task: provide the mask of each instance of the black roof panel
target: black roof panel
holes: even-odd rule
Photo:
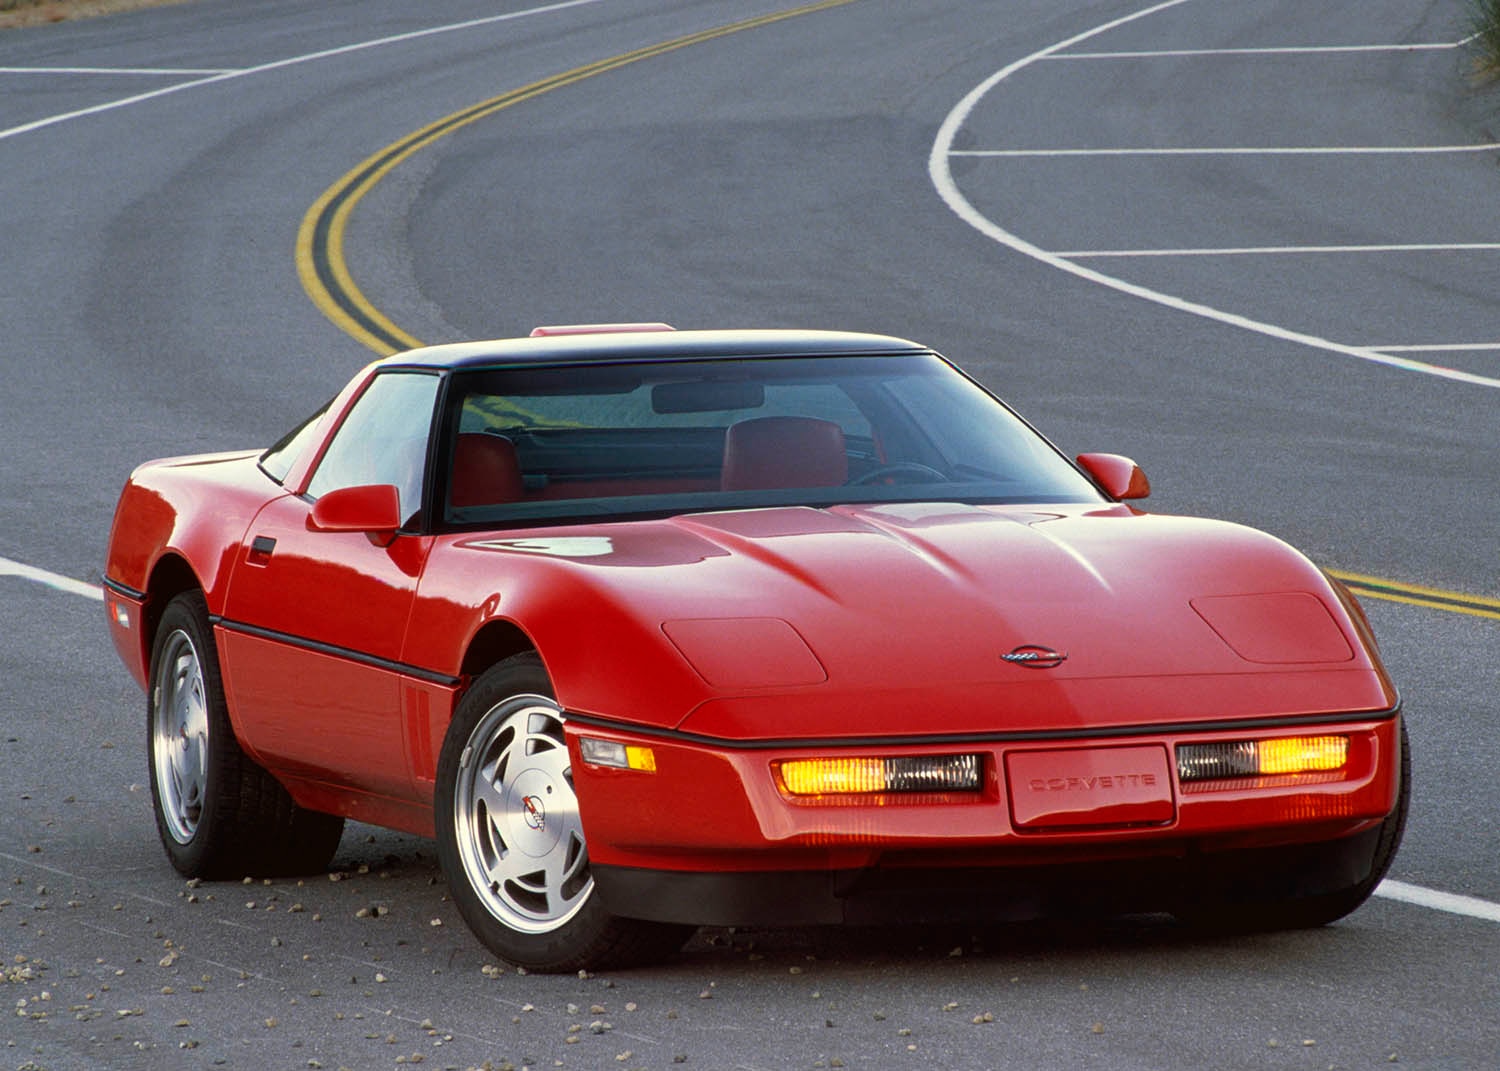
[[[834,331],[759,329],[629,332],[611,332],[490,340],[428,346],[394,355],[380,362],[384,366],[450,369],[527,364],[568,364],[586,362],[643,361],[750,357],[905,354],[932,352],[926,347],[904,339],[880,335]]]

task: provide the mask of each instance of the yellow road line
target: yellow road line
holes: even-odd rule
[[[802,15],[846,5],[854,0],[823,0],[811,4],[695,33],[581,66],[519,88],[461,110],[417,130],[364,160],[330,187],[309,208],[299,228],[294,252],[298,275],[310,299],[336,326],[382,356],[423,344],[392,321],[363,294],[353,280],[344,255],[344,238],[351,213],[360,200],[396,166],[437,140],[469,124],[546,93],[628,65],[742,31],[759,28]]]
[[[529,84],[461,110],[429,124],[371,155],[329,187],[312,205],[303,218],[296,241],[295,258],[299,277],[312,302],[339,328],[382,356],[424,344],[400,327],[367,298],[354,281],[344,254],[344,239],[350,216],[359,201],[399,164],[450,133],[525,101],[628,65],[742,31],[763,27],[791,18],[849,4],[854,0],[823,0],[811,4],[706,30],[587,64]],[[1500,620],[1500,600],[1422,587],[1354,573],[1330,571],[1359,595]]]
[[[1408,584],[1377,577],[1334,570],[1328,571],[1358,595],[1475,616],[1500,620],[1500,599]]]

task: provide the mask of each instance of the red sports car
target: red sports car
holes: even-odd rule
[[[532,338],[426,347],[371,364],[322,410],[270,449],[162,460],[137,468],[118,501],[106,566],[107,615],[118,652],[147,693],[150,780],[161,840],[178,871],[207,879],[317,871],[332,859],[345,817],[434,837],[455,903],[484,945],[534,970],[567,970],[644,960],[678,947],[693,926],[1017,919],[1066,910],[1153,911],[1249,927],[1321,925],[1358,907],[1389,867],[1410,797],[1400,701],[1350,593],[1278,539],[1226,522],[1148,515],[1124,503],[1148,494],[1146,477],[1125,457],[1088,453],[1071,462],[995,397],[928,348],[902,339],[828,331],[673,331],[661,324],[538,329]]]

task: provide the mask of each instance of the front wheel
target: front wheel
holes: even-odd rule
[[[558,972],[629,964],[659,957],[680,947],[691,928],[614,917],[605,910],[595,892],[563,728],[563,718],[539,658],[529,652],[505,660],[480,676],[460,702],[444,742],[437,771],[435,814],[439,859],[457,908],[473,932],[493,952],[512,963],[532,969]]]

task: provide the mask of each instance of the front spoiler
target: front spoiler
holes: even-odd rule
[[[1379,824],[1362,832],[1331,841],[1214,852],[1187,846],[1181,853],[1150,858],[1017,866],[861,868],[799,871],[703,872],[592,865],[597,892],[609,913],[631,918],[709,926],[763,926],[933,924],[994,924],[1064,916],[1175,912],[1215,903],[1315,896],[1347,890],[1370,877],[1382,829]]]

